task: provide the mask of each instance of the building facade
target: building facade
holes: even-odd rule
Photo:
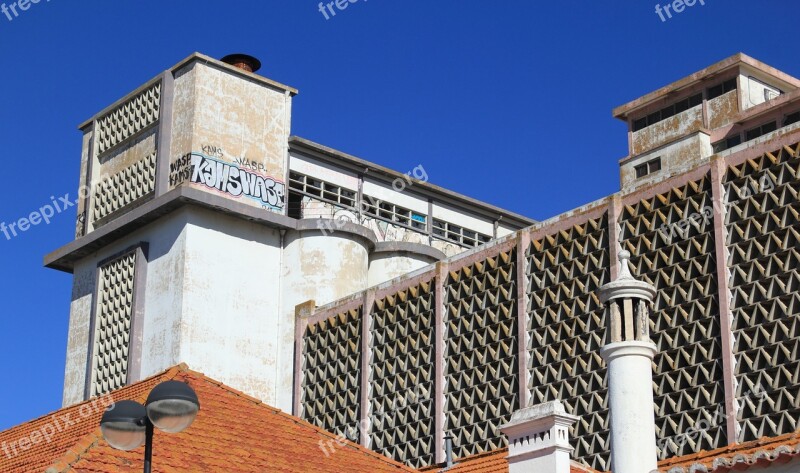
[[[395,172],[290,134],[291,106],[296,90],[252,73],[258,65],[244,56],[219,61],[193,54],[83,124],[82,193],[75,241],[46,257],[47,266],[74,273],[64,396],[65,406],[122,387],[182,362],[248,394],[415,468],[445,461],[445,437],[451,437],[456,458],[503,448],[509,442],[501,430],[521,408],[560,401],[566,415],[577,418],[571,429],[573,457],[598,470],[610,469],[607,369],[600,352],[606,340],[606,311],[597,291],[620,275],[620,251],[630,252],[630,273],[657,289],[649,329],[655,346],[653,389],[657,442],[661,459],[796,431],[800,412],[800,314],[798,233],[800,229],[800,81],[740,53],[614,110],[614,116],[628,123],[629,156],[620,161],[621,192],[540,223],[430,185],[422,166]]]

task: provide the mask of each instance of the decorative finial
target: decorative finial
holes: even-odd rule
[[[619,274],[618,279],[634,279],[630,271],[629,267],[628,262],[631,256],[630,252],[626,250],[620,250],[618,258],[621,264],[620,270]]]

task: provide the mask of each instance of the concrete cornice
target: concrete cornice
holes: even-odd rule
[[[778,80],[792,87],[800,87],[800,80],[762,62],[742,53],[738,53],[732,56],[670,84],[616,108],[611,112],[614,117],[623,120],[627,120],[627,116],[633,111],[644,107],[671,94],[678,93],[698,83],[710,80],[737,67],[746,66]]]
[[[426,257],[436,261],[444,260],[446,257],[445,253],[431,246],[419,243],[386,241],[388,242],[378,242],[372,254],[378,255],[382,253],[406,253]]]
[[[163,216],[184,206],[191,205],[212,209],[229,215],[279,229],[294,230],[297,226],[297,220],[278,214],[189,187],[183,185],[149,201],[116,218],[105,225],[45,256],[44,266],[71,273],[75,262],[91,254],[134,231],[139,229]]]

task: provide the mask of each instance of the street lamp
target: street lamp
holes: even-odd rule
[[[109,445],[116,449],[126,451],[133,450],[145,444],[144,473],[151,473],[153,431],[155,426],[168,433],[179,433],[191,425],[200,409],[199,402],[196,394],[188,384],[177,381],[166,381],[156,386],[150,393],[144,406],[134,401],[123,401],[117,402],[103,414],[100,424],[103,437]]]

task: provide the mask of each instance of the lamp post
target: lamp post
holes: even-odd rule
[[[152,447],[154,427],[169,433],[178,433],[188,428],[194,420],[200,408],[197,395],[188,384],[177,381],[166,381],[156,386],[150,393],[144,406],[134,401],[119,401],[104,413],[100,423],[103,436],[109,445],[116,449],[126,451],[133,450],[145,444],[144,473],[151,473],[152,455]]]

